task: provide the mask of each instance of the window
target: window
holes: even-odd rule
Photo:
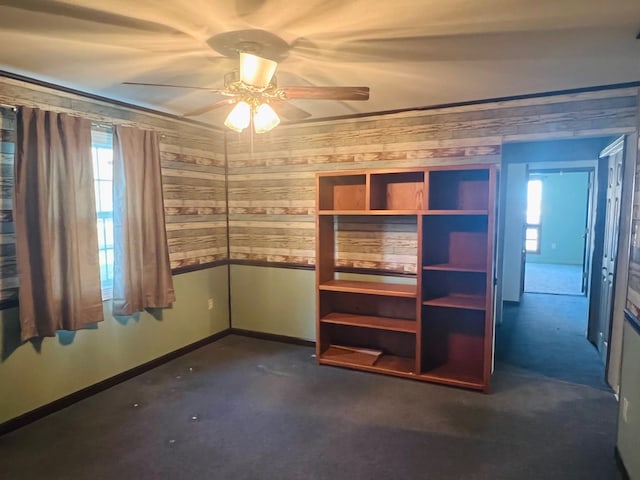
[[[113,235],[113,205],[112,190],[113,168],[113,150],[111,129],[95,127],[92,130],[92,146],[93,168],[95,183],[99,258],[100,262],[100,272],[103,300],[110,299],[112,290],[114,246]]]
[[[540,241],[542,197],[542,180],[538,179],[532,179],[528,181],[527,196],[526,226],[525,235],[525,249],[527,253],[540,253]]]

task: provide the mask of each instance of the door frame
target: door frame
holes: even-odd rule
[[[592,251],[596,206],[595,202],[596,198],[596,169],[594,168],[589,173],[588,184],[588,203],[587,214],[585,222],[585,238],[583,256],[583,265],[582,292],[588,299],[590,294],[590,280],[592,272]]]
[[[621,129],[616,133],[609,132],[598,135],[578,138],[572,137],[555,138],[551,136],[528,141],[504,142],[500,164],[502,171],[498,202],[500,209],[498,232],[498,274],[502,274],[504,246],[504,214],[506,185],[508,181],[508,166],[512,163],[536,163],[528,159],[529,154],[541,152],[543,158],[540,162],[551,163],[555,161],[548,147],[560,142],[599,140],[609,139],[608,145],[615,138],[622,136],[628,139],[624,162],[623,186],[621,203],[620,226],[617,253],[617,261],[613,308],[613,319],[610,331],[609,349],[604,371],[608,382],[617,393],[619,389],[620,368],[622,353],[622,328],[624,321],[624,310],[626,303],[626,292],[628,280],[628,263],[631,233],[632,206],[636,166],[640,149],[640,140],[638,131]],[[596,151],[580,158],[569,153],[567,158],[559,159],[557,163],[569,163],[586,159],[600,163],[596,154],[600,152]],[[511,149],[509,157],[505,156],[506,145],[516,145],[520,143],[526,143],[533,147],[529,150],[523,149]],[[592,249],[596,239],[596,230],[592,228]],[[593,263],[594,253],[592,250],[591,277],[596,270]],[[595,293],[590,286],[587,294],[590,299]],[[595,181],[594,195],[598,195],[597,184],[597,177]],[[502,296],[495,300],[502,305]],[[569,150],[563,149],[565,154]]]
[[[581,283],[581,294],[588,297],[588,287],[590,282],[584,279],[586,274],[587,279],[591,278],[591,258],[592,254],[590,246],[591,244],[592,218],[596,210],[594,188],[596,173],[596,166],[590,166],[567,167],[547,168],[533,168],[528,163],[527,178],[530,179],[531,175],[544,174],[556,174],[580,172],[588,173],[588,186],[586,202],[585,229],[585,236],[583,244],[583,258],[582,262],[583,276]],[[522,293],[525,293],[524,286],[526,271],[526,261],[524,261],[522,271]],[[523,244],[523,251],[527,250]]]
[[[633,206],[635,186],[636,169],[640,144],[636,132],[621,136],[625,142],[625,150],[623,158],[623,167],[621,201],[617,254],[612,304],[612,312],[609,329],[608,342],[608,349],[605,366],[606,381],[618,394],[622,356],[622,332],[624,324],[624,312],[626,305],[632,228]]]
[[[587,332],[587,338],[594,346],[598,347],[599,343],[600,312],[602,296],[602,288],[601,274],[605,239],[606,223],[606,206],[609,170],[608,172],[609,157],[624,149],[625,139],[624,135],[614,140],[600,152],[598,160],[596,213],[594,221],[594,242],[591,256],[592,270],[589,283],[590,289]],[[616,248],[616,265],[620,249],[620,223],[622,216],[622,207],[625,202],[625,191],[624,184],[626,169],[626,160],[623,156],[622,177],[623,184],[620,201],[621,209],[617,226],[613,226],[618,232],[618,236]],[[614,274],[612,290],[612,307],[608,315],[609,327],[612,320],[617,278]],[[608,345],[611,343],[608,335],[603,341]],[[606,369],[608,359],[608,353],[604,356]]]

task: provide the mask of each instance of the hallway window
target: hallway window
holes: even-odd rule
[[[527,253],[531,253],[540,254],[540,249],[541,209],[542,203],[542,180],[538,179],[532,179],[528,181],[527,196],[526,228],[525,233],[525,249]]]

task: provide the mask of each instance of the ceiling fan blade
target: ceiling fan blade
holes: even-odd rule
[[[282,100],[273,100],[269,102],[277,113],[288,120],[296,121],[305,119],[311,116],[310,113],[286,101]]]
[[[215,109],[230,105],[237,102],[237,98],[227,98],[222,100],[221,100],[195,110],[183,114],[184,117],[198,116],[208,112]]]
[[[277,90],[281,93],[284,99],[299,99],[322,100],[369,100],[369,87],[285,87]]]
[[[266,88],[269,84],[277,68],[277,62],[270,60],[245,52],[240,52],[240,80],[246,84],[250,85],[257,88]]]
[[[153,83],[135,82],[122,82],[123,85],[149,86],[154,87],[165,87],[178,88],[189,89],[204,90],[209,92],[222,94],[227,95],[231,95],[227,90],[221,89],[205,87],[189,86],[182,85],[164,84]]]

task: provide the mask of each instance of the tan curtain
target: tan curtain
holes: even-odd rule
[[[149,307],[168,307],[175,299],[170,267],[165,224],[158,136],[153,132],[130,127],[115,126],[114,131],[113,199],[114,203],[114,260],[113,315],[128,315]]]
[[[57,330],[76,330],[103,319],[98,251],[94,186],[91,151],[91,125],[88,119],[23,107],[18,110],[16,132],[14,214],[19,282],[19,310],[23,341],[36,336],[54,336]]]

